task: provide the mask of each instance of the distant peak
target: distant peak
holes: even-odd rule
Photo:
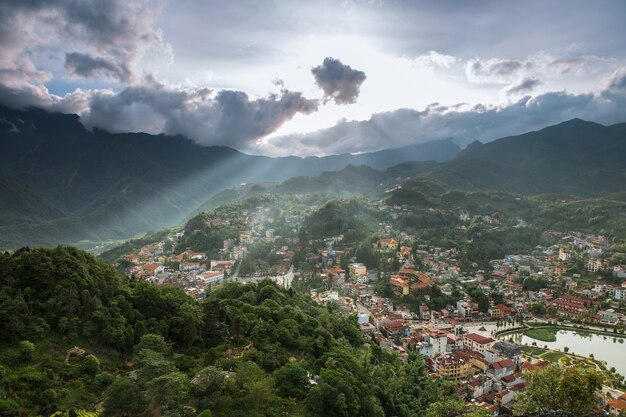
[[[476,149],[483,146],[484,144],[478,140],[476,140],[471,143],[465,148],[467,150]]]

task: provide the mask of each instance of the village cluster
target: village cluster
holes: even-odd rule
[[[310,289],[312,298],[319,303],[335,302],[343,313],[356,315],[361,330],[366,340],[376,341],[381,347],[405,357],[411,352],[421,352],[433,375],[458,382],[460,391],[466,399],[497,414],[499,409],[510,404],[513,398],[527,386],[522,371],[544,367],[550,362],[529,358],[511,338],[499,337],[499,331],[520,328],[525,321],[557,320],[607,328],[623,334],[625,322],[626,265],[610,265],[601,255],[610,248],[608,240],[602,236],[577,233],[545,232],[557,243],[548,247],[537,247],[533,254],[514,254],[491,262],[491,272],[477,271],[468,274],[460,269],[457,250],[419,245],[414,236],[402,232],[394,234],[390,225],[381,224],[381,235],[388,234],[371,245],[382,258],[399,266],[396,270],[370,270],[342,247],[343,235],[314,242],[303,260],[311,267],[305,272],[293,267],[294,252],[298,241],[295,233],[289,237],[276,236],[272,224],[274,220],[263,207],[236,211],[237,220],[246,227],[236,239],[225,239],[216,258],[189,249],[174,251],[185,232],[173,233],[160,242],[145,246],[124,257],[129,275],[161,285],[175,285],[198,299],[225,280],[253,280],[269,278],[288,288],[294,280],[322,282],[319,288]],[[272,254],[280,260],[269,271],[243,276],[239,272],[240,265],[253,246],[260,243],[272,245]],[[571,271],[571,264],[583,254],[583,265],[589,275],[608,270],[614,278],[611,284],[599,279],[591,280]],[[626,397],[623,392],[613,390],[611,395],[604,398],[609,408],[616,414],[626,409]],[[435,286],[447,302],[439,308],[430,308]],[[301,216],[285,215],[282,222],[296,225],[302,220]],[[474,298],[468,288],[472,288],[487,296],[483,301]],[[382,280],[391,291],[386,295],[380,294]],[[410,298],[420,301],[418,305],[407,305],[404,301]],[[231,218],[214,220],[221,224],[233,222]],[[521,220],[518,227],[526,227]]]

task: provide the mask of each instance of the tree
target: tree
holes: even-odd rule
[[[189,393],[188,379],[185,375],[179,372],[173,372],[168,374],[157,377],[150,381],[147,386],[147,396],[151,401],[160,406],[165,410],[172,411],[182,409],[185,401]]]
[[[278,394],[283,397],[301,399],[306,396],[309,386],[309,378],[306,370],[300,363],[290,363],[274,372],[275,383]]]
[[[562,368],[554,364],[539,370],[531,372],[526,375],[529,384],[525,391],[517,396],[514,401],[513,410],[515,415],[521,415],[535,413],[544,413],[560,411],[570,412],[577,416],[584,415],[593,410],[597,402],[595,396],[596,391],[601,388],[603,380],[602,375],[593,369],[578,367]]]
[[[25,361],[27,362],[31,362],[34,358],[36,349],[35,350],[35,345],[31,342],[27,340],[24,340],[19,342],[19,346],[20,358]]]
[[[170,348],[165,341],[165,339],[161,335],[149,333],[144,335],[140,338],[140,342],[135,346],[135,351],[138,352],[141,350],[147,349],[161,354],[166,355],[170,353]]]
[[[86,373],[91,375],[95,375],[99,371],[100,367],[100,362],[98,358],[92,354],[88,354],[85,358],[84,357],[81,363],[81,367],[82,371]]]
[[[105,392],[104,403],[104,412],[103,417],[116,416],[124,417],[133,415],[138,413],[143,409],[143,405],[141,401],[142,395],[139,388],[131,379],[124,377],[117,377]]]

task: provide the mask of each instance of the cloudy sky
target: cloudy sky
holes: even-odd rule
[[[626,2],[621,0],[486,1],[408,1],[394,0],[309,1],[101,0],[0,0],[0,103],[13,107],[37,106],[53,111],[79,113],[84,124],[114,132],[138,131],[184,135],[203,145],[227,145],[250,153],[272,155],[319,155],[363,152],[452,137],[460,145],[526,132],[576,117],[608,124],[626,120]]]

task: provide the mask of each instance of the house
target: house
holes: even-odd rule
[[[559,251],[558,259],[563,262],[570,260],[572,256],[572,252],[571,250],[567,250],[563,248],[560,248]]]
[[[597,272],[605,268],[606,268],[607,264],[605,260],[598,258],[593,258],[593,257],[586,260],[585,266],[588,272]]]
[[[618,399],[613,399],[608,401],[609,414],[614,415],[619,415],[622,413],[626,412],[626,400]]]
[[[379,242],[379,246],[381,249],[392,250],[396,250],[398,243],[395,239],[389,238],[385,238],[387,239],[380,239]]]
[[[160,273],[164,272],[164,267],[161,265],[153,263],[152,263],[147,264],[142,266],[143,274],[146,276],[155,276]]]
[[[518,366],[521,364],[522,358],[522,352],[520,347],[514,343],[506,341],[498,341],[492,346],[491,350],[497,352],[500,357],[505,358],[512,360],[515,365]]]
[[[381,328],[381,332],[388,337],[400,336],[404,336],[408,335],[408,327],[406,327],[402,321],[389,321],[384,323]]]
[[[222,281],[224,278],[224,272],[216,271],[206,271],[196,276],[196,279],[202,280],[206,283],[216,283]]]
[[[428,321],[430,321],[431,317],[431,315],[429,307],[425,304],[421,304],[419,307],[419,313],[420,319]]]
[[[493,338],[489,337],[482,336],[478,334],[474,333],[470,333],[464,336],[464,346],[465,350],[469,350],[478,352],[484,354],[486,350],[490,349],[494,344],[496,342]]]
[[[611,309],[606,309],[608,310],[604,310],[598,311],[598,315],[600,316],[600,322],[603,324],[607,324],[616,325],[623,318],[623,314],[615,312],[615,310]]]
[[[359,277],[362,276],[367,275],[367,269],[365,265],[361,263],[353,263],[349,265],[349,275],[351,279],[355,280]]]
[[[457,301],[457,310],[459,314],[459,317],[467,320],[471,320],[473,316],[473,310],[471,304],[467,302]]]
[[[554,269],[554,274],[557,276],[561,276],[567,273],[567,268],[565,264],[560,263],[556,265],[556,266]]]
[[[517,312],[517,310],[513,308],[507,306],[503,304],[498,304],[493,308],[489,309],[489,311],[492,317],[499,318],[503,318],[506,316],[514,316]]]
[[[608,287],[607,290],[609,296],[615,300],[620,301],[626,300],[626,288],[625,283],[620,287]]]
[[[474,399],[481,397],[487,394],[492,390],[493,384],[493,380],[490,378],[483,375],[477,375],[479,376],[474,376],[467,382],[466,389],[471,397]]]
[[[184,262],[180,263],[179,268],[182,271],[188,271],[197,270],[201,269],[200,264],[199,262]]]
[[[211,260],[210,263],[210,269],[213,271],[218,271],[227,272],[230,274],[234,265],[234,261],[228,260]]]
[[[500,379],[508,375],[513,374],[515,368],[515,364],[512,360],[507,358],[500,361],[496,362],[491,365],[491,371],[496,378]]]

